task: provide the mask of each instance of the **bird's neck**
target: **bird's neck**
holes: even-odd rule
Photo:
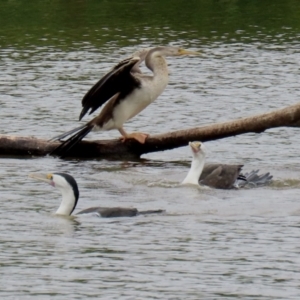
[[[67,215],[67,216],[71,215],[71,214],[75,208],[77,203],[77,200],[72,189],[70,188],[68,189],[60,189],[60,190],[62,194],[62,200],[60,205],[56,212],[56,214],[63,215]]]
[[[197,157],[193,157],[193,161],[192,162],[191,167],[186,177],[183,181],[182,184],[193,184],[198,185],[199,183],[199,179],[204,167],[205,161],[205,156],[203,153],[199,153]]]
[[[164,57],[154,52],[155,53],[149,53],[146,58],[145,61],[146,66],[153,72],[154,76],[164,75],[164,76],[168,77],[168,70],[167,63]]]

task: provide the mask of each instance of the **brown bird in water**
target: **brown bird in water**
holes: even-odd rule
[[[191,149],[193,157],[191,167],[186,177],[181,184],[188,184],[203,185],[218,189],[226,189],[239,188],[247,186],[252,187],[262,186],[270,183],[273,177],[270,173],[266,173],[261,175],[258,174],[258,170],[243,174],[241,172],[243,165],[215,164],[205,164],[205,147],[203,143],[195,141],[197,142],[190,142],[189,145]]]

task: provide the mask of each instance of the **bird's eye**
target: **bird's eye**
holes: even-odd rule
[[[47,174],[47,179],[52,180],[53,180],[53,175],[51,174]]]

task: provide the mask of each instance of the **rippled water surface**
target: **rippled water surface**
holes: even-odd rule
[[[139,161],[79,160],[63,160],[51,157],[33,158],[1,158],[0,183],[0,296],[4,299],[249,299],[300,299],[299,229],[300,225],[299,128],[278,128],[259,134],[248,134],[207,143],[207,161],[244,164],[244,171],[259,169],[263,172],[270,171],[274,176],[274,182],[267,188],[222,191],[180,186],[191,164],[189,147],[145,155]],[[172,4],[162,1],[150,6],[148,2],[132,3],[112,1],[108,3],[77,1],[56,1],[51,4],[26,5],[21,1],[1,2],[0,35],[0,100],[1,134],[49,138],[77,126],[81,97],[113,65],[139,48],[165,44],[181,46],[202,52],[202,57],[169,58],[170,84],[157,101],[124,126],[129,131],[139,130],[153,134],[194,127],[256,114],[298,103],[300,94],[299,14],[300,6],[296,1],[276,1],[268,8],[256,1],[259,11],[253,5],[227,1],[200,1],[194,6],[177,0]],[[28,179],[28,172],[43,172],[68,171],[77,179],[80,189],[80,199],[77,210],[93,206],[112,206],[135,207],[139,209],[166,209],[166,214],[115,219],[104,219],[88,216],[64,218],[53,215],[60,202],[60,194],[50,186]],[[118,131],[89,134],[89,139],[118,138]]]

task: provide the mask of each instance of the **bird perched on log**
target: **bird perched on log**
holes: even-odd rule
[[[270,173],[266,173],[261,175],[258,174],[259,170],[256,170],[249,173],[242,174],[241,172],[243,165],[215,164],[205,164],[205,146],[200,142],[190,142],[189,145],[191,149],[193,157],[191,167],[186,177],[182,183],[187,184],[203,185],[218,189],[228,189],[246,187],[244,186],[253,187],[262,186],[270,183],[273,177]]]
[[[70,216],[76,207],[79,197],[79,191],[77,183],[75,179],[70,175],[66,173],[54,173],[44,174],[32,173],[28,176],[32,178],[43,181],[59,189],[62,195],[62,200],[60,205],[56,212],[57,215]],[[131,208],[113,207],[110,208],[106,207],[93,207],[81,211],[76,214],[95,214],[100,217],[106,217],[104,218],[115,217],[130,217],[140,215],[154,214],[166,212],[163,210],[155,210],[139,211],[135,208]]]
[[[104,104],[105,104],[99,115],[94,118],[86,124],[64,133],[53,138],[52,140],[60,140],[66,137],[71,136],[51,153],[62,156],[88,134],[92,131],[100,131],[116,129],[120,132],[122,141],[129,139],[134,139],[141,143],[145,143],[148,134],[136,132],[132,133],[127,133],[123,127],[124,123],[138,114],[155,100],[161,94],[168,84],[168,70],[165,58],[167,56],[197,55],[200,53],[175,47],[157,47],[149,49],[145,49],[135,52],[133,56],[122,61],[115,66],[92,87],[82,99],[82,110],[79,117],[80,121],[87,113],[91,114]],[[148,75],[142,73],[139,67],[144,60],[147,68],[153,72],[152,76]]]

